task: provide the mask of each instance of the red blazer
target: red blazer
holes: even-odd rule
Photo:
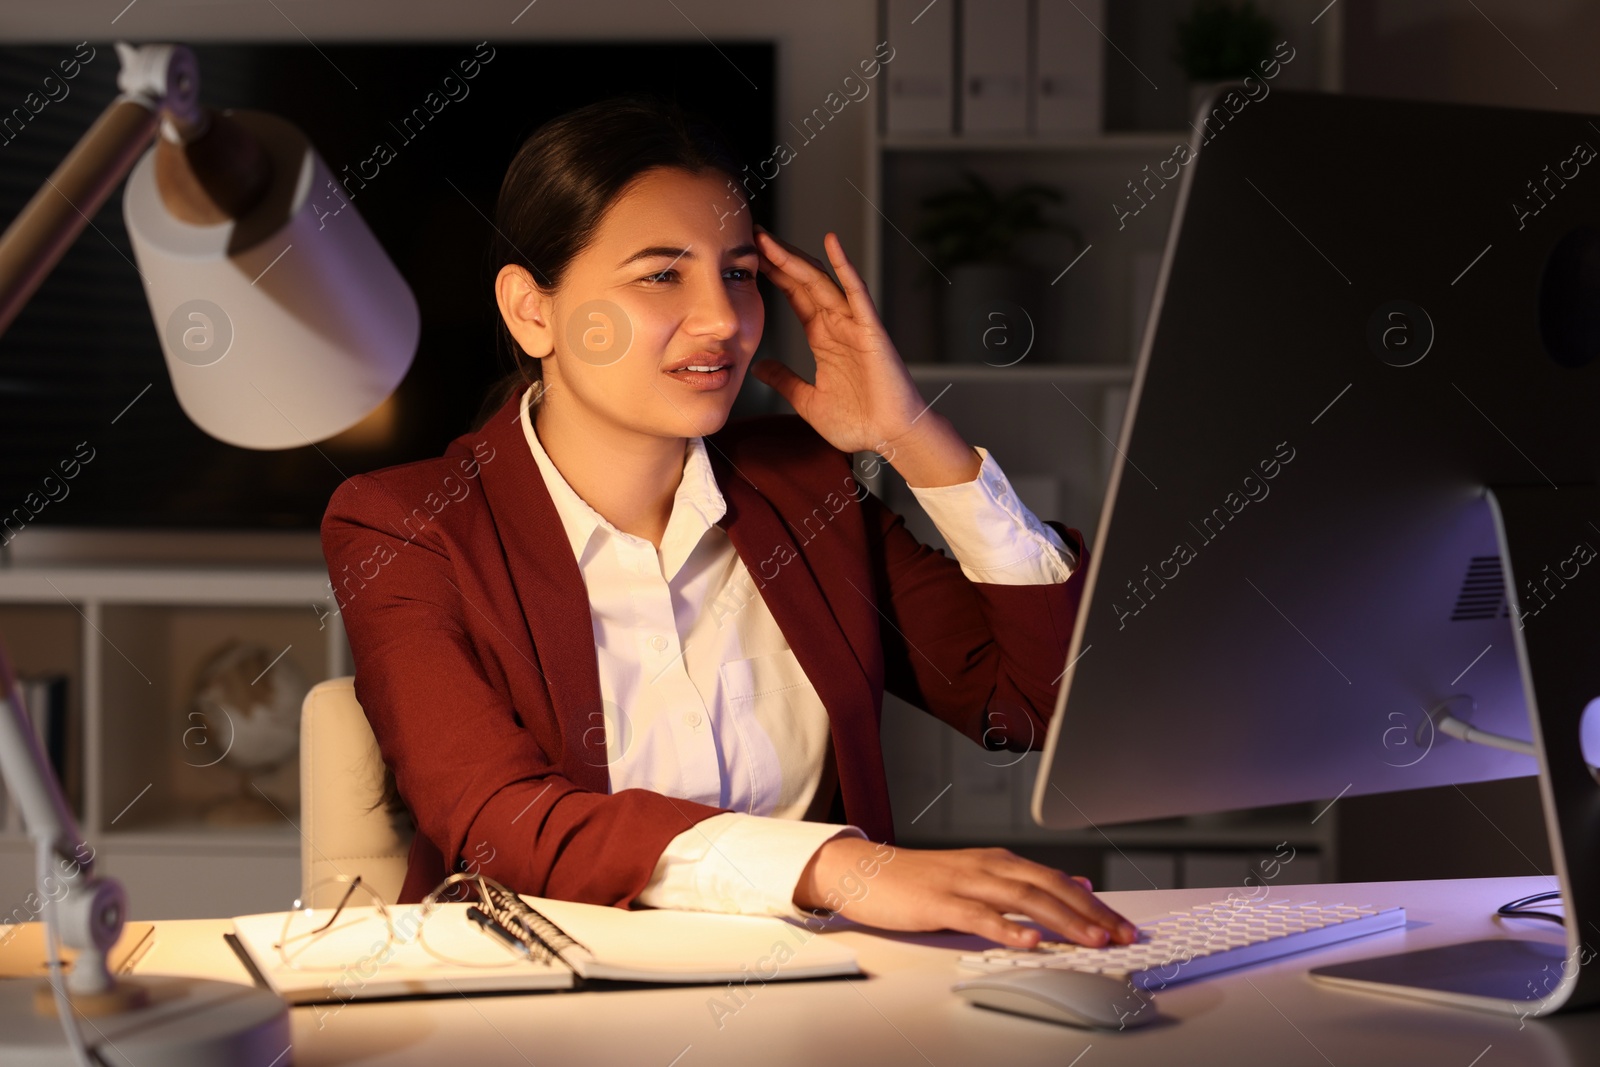
[[[322,546],[356,665],[354,689],[417,826],[400,903],[417,902],[452,870],[473,869],[526,894],[629,907],[672,837],[723,809],[635,787],[610,794],[600,685],[586,587],[519,422],[520,397],[512,397],[481,430],[456,437],[443,456],[355,475],[334,491],[321,526]],[[828,712],[839,783],[832,818],[856,824],[873,840],[893,843],[893,825],[879,737],[884,689],[937,716],[978,744],[1021,751],[1042,746],[1077,612],[1085,566],[1066,583],[1019,586],[970,582],[950,556],[917,542],[896,515],[856,481],[850,461],[795,414],[734,420],[705,440],[727,507],[723,527]],[[1049,522],[1087,562],[1080,531]]]

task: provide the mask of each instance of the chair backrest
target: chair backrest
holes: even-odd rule
[[[310,890],[317,882],[335,875],[359,875],[385,903],[396,903],[404,881],[413,831],[405,814],[393,814],[376,805],[382,795],[384,764],[370,725],[355,695],[352,675],[325,680],[311,688],[303,701],[301,725],[301,895],[305,906],[322,907],[337,903],[337,898],[311,899]]]

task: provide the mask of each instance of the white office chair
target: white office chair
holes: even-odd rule
[[[413,832],[405,814],[392,814],[376,805],[383,792],[384,764],[374,736],[353,688],[353,675],[325,680],[311,688],[303,701],[301,727],[301,897],[306,906],[322,907],[336,904],[338,897],[325,893],[311,900],[310,888],[319,881],[337,875],[359,875],[386,904],[396,903],[403,884]]]

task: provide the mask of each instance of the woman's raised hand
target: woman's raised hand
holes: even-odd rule
[[[844,452],[883,451],[885,445],[906,432],[927,406],[884,328],[862,280],[846,256],[836,233],[825,234],[824,245],[843,289],[816,260],[757,226],[755,230],[761,269],[786,298],[800,320],[816,362],[816,382],[810,384],[778,360],[764,359],[752,366],[751,374],[781,394],[802,418],[837,449]]]

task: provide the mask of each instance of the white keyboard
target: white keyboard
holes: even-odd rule
[[[1140,926],[1139,940],[1132,944],[1094,948],[1066,942],[1042,942],[1032,949],[998,947],[959,957],[959,966],[976,971],[1006,971],[1021,968],[1054,968],[1100,973],[1128,980],[1139,989],[1155,989],[1222,971],[1310,950],[1349,939],[1405,926],[1405,909],[1308,902],[1228,900],[1175,913]]]

